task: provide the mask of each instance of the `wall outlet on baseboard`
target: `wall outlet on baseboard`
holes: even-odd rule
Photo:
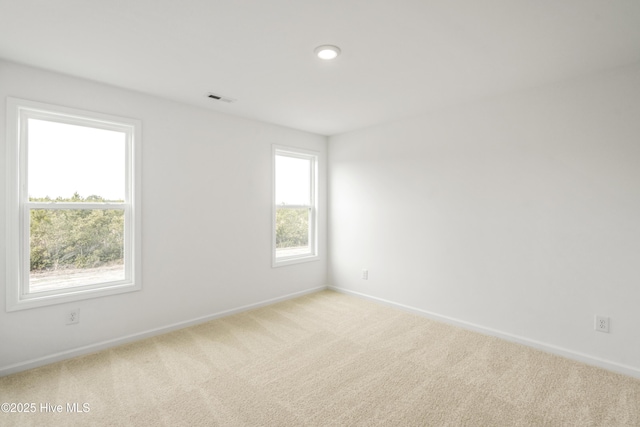
[[[363,280],[368,280],[368,269],[363,269],[362,272],[362,276],[361,276]]]
[[[69,325],[74,324],[78,324],[79,322],[79,309],[71,309],[73,310],[69,310],[66,314],[66,324]]]
[[[595,315],[595,330],[601,332],[609,333],[609,327],[610,319],[607,317]]]

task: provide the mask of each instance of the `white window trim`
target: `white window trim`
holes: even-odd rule
[[[7,189],[6,234],[7,238],[6,257],[6,311],[14,311],[111,295],[140,290],[142,286],[141,245],[141,206],[140,202],[141,176],[140,158],[141,150],[141,122],[137,120],[14,98],[7,97],[7,156],[6,167]],[[122,209],[125,213],[125,280],[31,294],[27,293],[29,266],[29,208],[50,207],[54,204],[29,202],[27,193],[27,157],[24,137],[27,118],[37,118],[71,124],[90,124],[96,128],[123,131],[127,134],[126,177],[125,203],[116,203],[94,204],[84,203],[80,206],[69,203],[56,203],[55,209],[81,208],[86,209]]]
[[[271,196],[272,204],[272,267],[279,267],[294,264],[319,260],[318,247],[318,179],[320,152],[293,147],[273,144],[272,149],[272,192]],[[310,179],[312,205],[308,207],[311,211],[309,226],[309,244],[311,252],[307,254],[276,258],[276,214],[277,208],[275,199],[276,185],[276,170],[275,157],[280,154],[293,157],[297,157],[311,160],[311,181]],[[307,208],[307,205],[302,206],[286,205],[290,208]]]

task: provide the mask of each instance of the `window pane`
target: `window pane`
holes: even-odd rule
[[[309,241],[309,223],[310,209],[298,209],[278,208],[276,211],[276,257],[290,256],[295,255],[306,254],[310,252]]]
[[[30,201],[38,201],[62,199],[69,201],[76,195],[81,197],[77,201],[97,202],[102,201],[124,201],[125,195],[126,133],[35,119],[28,119],[28,195]]]
[[[56,289],[74,287],[121,280],[125,280],[124,259],[124,210],[79,209],[75,210],[57,209],[31,209],[30,214],[30,263],[29,292],[41,292]]]
[[[276,205],[311,205],[311,160],[277,155],[275,157],[275,175],[276,182],[275,189]]]

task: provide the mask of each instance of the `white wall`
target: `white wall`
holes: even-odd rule
[[[0,177],[0,238],[0,356],[0,375],[34,365],[34,359],[45,358],[40,363],[77,353],[76,349],[109,341],[201,317],[326,285],[326,233],[319,235],[321,260],[273,269],[271,265],[271,144],[282,144],[316,150],[326,155],[326,137],[319,136],[200,109],[112,87],[28,67],[0,61],[0,163],[2,170]],[[15,97],[133,118],[142,120],[143,291],[9,313],[5,311],[5,157],[6,96]],[[64,313],[71,308],[80,308],[80,324],[65,326]],[[326,223],[326,198],[320,198],[319,220],[324,231]],[[321,195],[326,193],[326,167],[320,170]]]
[[[640,70],[639,65],[609,73],[501,97],[329,138],[330,278],[334,287],[407,306],[470,327],[640,377]],[[594,314],[611,316],[611,334],[594,332]],[[360,279],[362,267],[369,269],[369,281]]]

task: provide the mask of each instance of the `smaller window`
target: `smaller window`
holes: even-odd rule
[[[273,266],[277,266],[317,259],[317,176],[318,154],[314,152],[284,147],[274,146],[273,151],[273,241],[272,247],[273,259]]]

